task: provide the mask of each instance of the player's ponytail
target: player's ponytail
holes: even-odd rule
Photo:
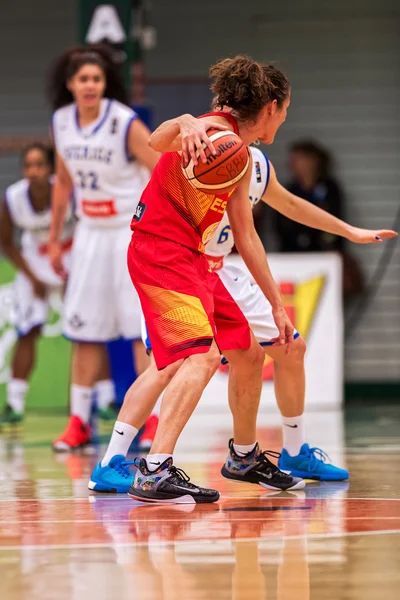
[[[105,97],[115,99],[129,106],[129,101],[127,93],[124,87],[123,81],[119,65],[115,62],[112,49],[104,45],[93,45],[89,46],[82,46],[70,48],[55,60],[50,70],[48,82],[48,95],[53,111],[74,101],[72,94],[67,87],[67,81],[78,72],[81,67],[87,64],[93,64],[99,66],[103,71],[105,75],[106,81]]]
[[[230,107],[237,118],[243,121],[254,121],[263,107],[275,99],[280,108],[289,95],[290,91],[290,85],[286,76],[278,69],[271,64],[262,64],[247,56],[239,55],[232,59],[225,59],[217,63],[210,68],[210,76],[215,79],[211,86],[211,90],[215,96],[213,105],[220,108]]]

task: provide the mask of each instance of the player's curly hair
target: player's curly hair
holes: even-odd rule
[[[225,106],[230,107],[237,118],[243,121],[255,121],[262,107],[276,99],[279,108],[290,94],[290,84],[285,74],[271,64],[265,64],[257,62],[250,57],[243,55],[239,55],[234,58],[228,58],[218,62],[210,68],[209,75],[215,80],[210,87],[215,96],[213,106],[221,108]]]
[[[55,60],[50,69],[47,88],[48,98],[54,111],[74,101],[72,94],[67,87],[67,82],[72,76],[76,74],[83,65],[90,64],[98,65],[104,72],[106,79],[105,97],[115,99],[129,106],[129,99],[123,81],[122,75],[120,71],[120,66],[115,62],[113,50],[108,46],[101,44],[86,46],[78,46],[70,48]]]

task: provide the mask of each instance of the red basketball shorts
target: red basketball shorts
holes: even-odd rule
[[[131,277],[140,299],[157,367],[162,369],[178,360],[194,354],[207,352],[215,339],[221,351],[248,348],[250,344],[250,330],[247,320],[216,274],[209,271],[208,262],[204,256],[177,243],[152,235],[139,234],[134,232],[128,251],[128,266]]]

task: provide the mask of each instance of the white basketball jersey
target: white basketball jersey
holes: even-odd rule
[[[28,180],[23,179],[6,188],[5,198],[10,216],[15,226],[22,230],[21,243],[22,253],[36,275],[49,284],[56,283],[56,276],[52,271],[48,259],[47,248],[51,218],[51,208],[39,212],[34,209],[30,194]],[[66,219],[60,242],[65,245],[65,252],[72,244],[74,222],[71,202],[67,212]]]
[[[268,185],[270,172],[268,159],[258,148],[250,147],[253,161],[252,168],[252,174],[249,189],[249,198],[252,208],[257,204],[262,197]],[[215,233],[210,241],[206,246],[206,255],[221,258],[226,256],[231,252],[234,245],[234,240],[226,211]]]
[[[129,224],[148,179],[148,173],[139,163],[132,160],[128,150],[128,134],[131,123],[137,116],[133,110],[115,100],[102,99],[99,117],[87,127],[80,128],[76,104],[71,104],[56,111],[53,116],[53,135],[57,152],[63,159],[74,183],[78,218],[95,227],[112,227]]]

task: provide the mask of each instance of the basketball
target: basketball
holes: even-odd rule
[[[214,129],[210,129],[207,133],[214,145],[217,152],[214,156],[204,142],[203,145],[207,159],[207,164],[200,161],[195,166],[192,159],[185,165],[182,161],[182,168],[186,178],[196,189],[209,194],[227,193],[234,188],[245,174],[249,165],[249,154],[247,148],[239,136],[231,131],[223,131]],[[197,151],[197,157],[200,155]]]

